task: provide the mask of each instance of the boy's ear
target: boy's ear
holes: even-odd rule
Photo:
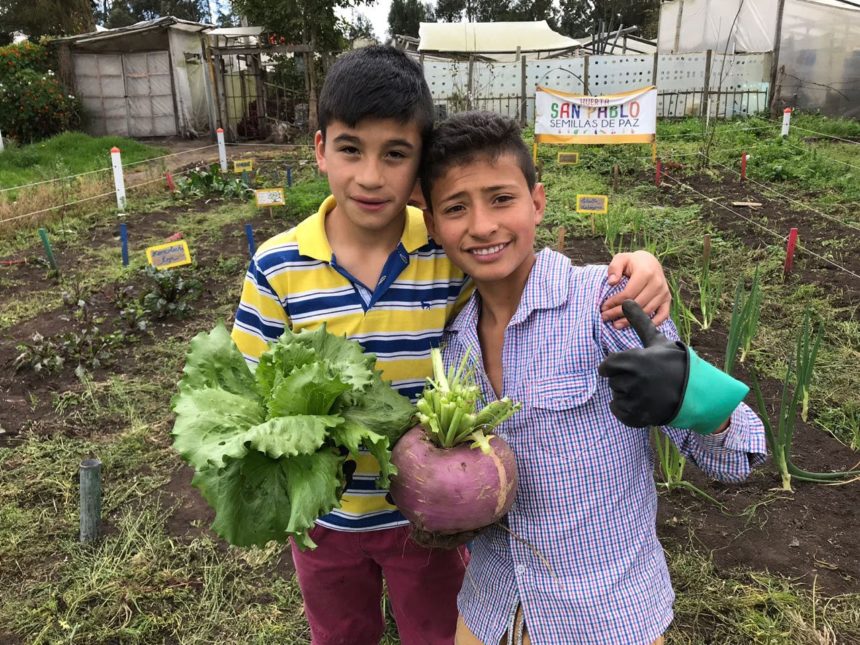
[[[325,143],[323,134],[319,129],[314,136],[314,144],[316,160],[319,169],[321,173],[326,173],[325,147]]]
[[[546,196],[544,186],[542,183],[536,183],[531,193],[535,214],[535,225],[539,225],[542,220],[544,215],[546,204]]]
[[[436,234],[435,223],[431,211],[427,209],[423,209],[423,213],[425,224],[429,234],[434,241],[438,244],[440,244],[439,240]]]

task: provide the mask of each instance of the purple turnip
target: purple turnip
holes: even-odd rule
[[[513,453],[506,442],[498,436],[489,437],[489,453],[468,443],[462,443],[451,448],[438,448],[428,437],[422,426],[416,426],[406,433],[395,446],[392,452],[392,463],[398,468],[398,474],[392,478],[390,492],[399,509],[415,527],[426,532],[446,535],[475,530],[494,523],[508,512],[515,498],[517,486],[517,472]]]

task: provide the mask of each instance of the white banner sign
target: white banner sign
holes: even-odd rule
[[[569,94],[542,87],[536,89],[535,140],[540,143],[620,144],[625,143],[650,143],[656,140],[657,91],[656,87],[651,86],[629,92],[602,96],[590,96]]]

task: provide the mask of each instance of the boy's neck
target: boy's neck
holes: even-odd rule
[[[396,249],[402,237],[406,223],[405,216],[396,220],[387,229],[366,229],[355,225],[335,207],[325,217],[325,232],[330,246],[335,255],[339,257],[351,256],[358,252],[372,254],[385,254],[386,257]]]
[[[481,298],[481,319],[495,327],[501,326],[506,327],[516,312],[518,308],[536,258],[532,255],[529,262],[524,263],[518,267],[517,271],[503,280],[498,281],[486,282],[475,280],[475,286]]]

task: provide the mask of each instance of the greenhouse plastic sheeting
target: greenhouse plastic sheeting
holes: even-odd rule
[[[780,73],[777,78],[781,103],[793,107],[820,110],[826,114],[860,118],[860,10],[846,6],[841,8],[800,0],[789,0],[786,4],[783,20],[781,51],[779,57]]]
[[[777,88],[780,105],[820,111],[830,115],[860,117],[860,8],[834,0],[785,0],[778,65]],[[702,52],[710,49],[716,52],[773,51],[776,32],[778,0],[733,0],[675,0],[662,4],[658,37],[658,50],[662,53]]]
[[[420,23],[419,33],[420,39],[419,51],[453,52],[464,53],[513,53],[518,47],[523,52],[563,50],[580,45],[580,41],[562,35],[552,30],[546,21],[528,22],[434,23]]]

